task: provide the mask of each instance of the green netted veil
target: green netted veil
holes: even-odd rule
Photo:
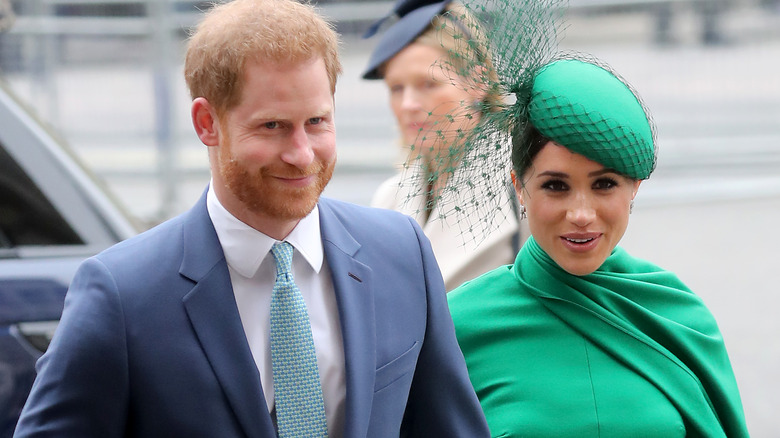
[[[545,137],[620,173],[635,179],[647,179],[656,165],[655,128],[643,102],[630,85],[604,63],[589,55],[557,50],[567,0],[462,0],[467,15],[448,10],[441,30],[454,33],[456,45],[436,67],[448,72],[452,84],[481,92],[489,97],[478,102],[459,102],[458,110],[449,114],[447,120],[419,133],[420,144],[437,144],[426,151],[418,151],[405,165],[399,193],[405,193],[408,201],[426,195],[429,209],[436,203],[441,220],[459,227],[464,240],[482,240],[509,215],[515,214],[511,205],[512,196],[507,196],[512,166],[512,133],[522,137],[529,122]],[[465,117],[479,119],[475,129],[459,131],[457,121]],[[447,182],[439,186],[432,184],[442,179]]]

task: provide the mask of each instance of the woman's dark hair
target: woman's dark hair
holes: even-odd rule
[[[512,147],[511,158],[514,172],[524,185],[524,176],[530,167],[535,157],[550,140],[541,134],[535,126],[528,121],[524,124],[517,124],[513,130],[512,135]]]

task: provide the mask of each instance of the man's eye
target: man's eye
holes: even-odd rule
[[[273,122],[268,122],[264,123],[264,127],[267,129],[275,129],[279,127],[279,123],[278,122],[272,121]]]
[[[315,117],[310,119],[309,118],[309,123],[313,125],[316,125],[322,122],[322,117]]]

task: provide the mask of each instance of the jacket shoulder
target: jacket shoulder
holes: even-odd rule
[[[401,226],[408,227],[410,221],[414,222],[410,217],[402,213],[392,210],[382,208],[363,206],[348,202],[327,198],[321,198],[319,205],[322,211],[330,212],[346,224],[377,224],[383,226]]]

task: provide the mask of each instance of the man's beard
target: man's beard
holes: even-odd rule
[[[315,161],[303,171],[295,166],[282,164],[278,166],[261,168],[254,172],[250,172],[246,166],[230,157],[230,151],[227,147],[224,154],[220,160],[220,171],[228,188],[244,207],[253,213],[281,220],[293,220],[300,219],[308,215],[314,208],[321,194],[331,178],[335,167],[335,160],[328,163]],[[299,188],[286,187],[274,177],[282,176],[294,178],[315,175],[314,184]]]

